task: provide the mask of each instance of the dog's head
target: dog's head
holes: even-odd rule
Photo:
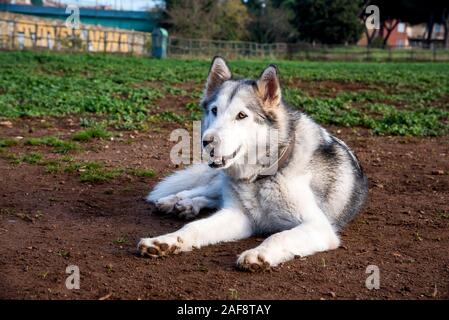
[[[268,154],[277,154],[278,140],[282,139],[283,131],[286,122],[286,114],[281,97],[281,91],[277,68],[273,65],[268,66],[261,74],[257,80],[233,80],[230,69],[224,60],[219,57],[214,57],[208,76],[203,97],[201,102],[204,112],[202,128],[202,140],[204,152],[210,155],[209,165],[214,168],[230,168],[237,165],[243,166],[259,164],[264,161]]]

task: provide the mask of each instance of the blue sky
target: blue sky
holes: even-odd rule
[[[95,6],[96,4],[101,5],[110,5],[114,8],[121,10],[146,10],[154,7],[159,4],[163,3],[166,1],[158,0],[60,0],[60,4],[75,4],[79,6]]]

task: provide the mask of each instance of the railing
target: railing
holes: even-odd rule
[[[117,53],[129,53],[143,55],[147,55],[151,53],[151,34],[143,32],[117,30],[110,28],[104,28],[92,25],[83,25],[78,28],[69,28],[62,22],[57,21],[49,24],[46,20],[32,21],[27,21],[11,19],[0,19],[0,49],[46,49],[60,51],[112,52]]]
[[[378,61],[380,62],[389,61],[449,61],[449,50],[434,47],[429,49],[418,47],[398,47],[376,48],[357,46],[343,46],[315,45],[300,43],[298,44],[289,44],[288,47],[289,48],[288,59],[297,60],[325,60],[348,61]]]
[[[225,56],[229,59],[242,58],[276,58],[281,59],[287,57],[288,49],[288,45],[285,43],[261,44],[253,42],[234,41],[212,40],[190,39],[183,39],[175,37],[170,37],[168,43],[168,56],[186,58],[211,57],[218,54]]]

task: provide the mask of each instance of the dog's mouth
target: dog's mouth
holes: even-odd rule
[[[235,158],[239,152],[241,148],[241,144],[232,154],[214,159],[207,164],[212,168],[224,168],[228,163],[229,165],[229,161]],[[214,150],[212,150],[211,153],[211,157],[214,158]]]

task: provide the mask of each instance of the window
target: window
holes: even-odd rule
[[[399,22],[397,29],[399,34],[400,33],[404,33],[406,29],[406,27],[405,23],[401,22],[400,24]]]

